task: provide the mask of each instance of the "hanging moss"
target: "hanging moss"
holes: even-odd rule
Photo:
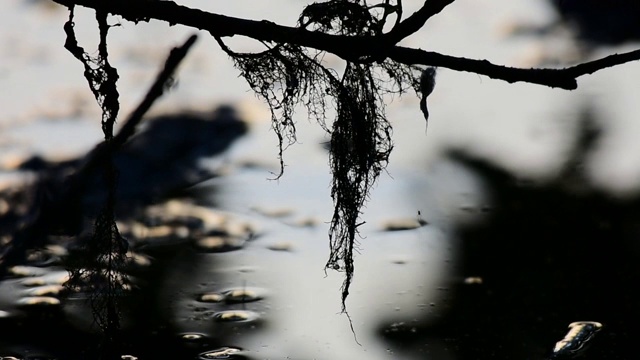
[[[354,275],[354,250],[358,245],[358,228],[362,223],[361,212],[378,177],[385,168],[393,148],[392,128],[385,115],[384,95],[391,93],[402,94],[412,87],[419,95],[421,68],[398,63],[388,59],[375,59],[371,57],[347,60],[345,69],[341,74],[323,64],[324,52],[314,52],[293,44],[265,44],[268,50],[258,53],[235,53],[218,38],[218,43],[233,60],[241,75],[270,108],[273,128],[279,140],[280,178],[284,171],[283,151],[296,141],[296,129],[293,115],[295,106],[301,104],[305,106],[310,118],[315,120],[331,137],[329,162],[333,177],[331,191],[334,204],[334,211],[329,231],[330,253],[326,268],[344,272],[345,278],[342,288],[342,311],[346,311],[345,304]],[[388,1],[382,6],[368,7],[365,1],[333,0],[328,2],[311,4],[305,8],[299,19],[299,26],[313,30],[349,36],[379,35],[388,15],[400,7]],[[332,106],[336,114],[330,126],[327,120],[327,106]]]

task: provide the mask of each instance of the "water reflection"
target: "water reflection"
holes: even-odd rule
[[[636,304],[638,300],[632,285],[640,279],[640,271],[637,267],[640,203],[638,197],[615,198],[593,187],[584,173],[584,161],[599,137],[586,116],[582,133],[562,172],[553,180],[522,182],[517,176],[485,160],[458,155],[458,159],[477,172],[486,180],[492,195],[493,210],[484,222],[458,227],[457,232],[462,244],[461,271],[463,276],[482,277],[482,283],[470,288],[466,283],[455,286],[456,296],[452,312],[441,325],[425,330],[429,334],[448,334],[453,337],[460,357],[466,359],[486,359],[527,357],[535,359],[564,358],[575,355],[551,350],[557,339],[563,337],[567,324],[582,320],[594,320],[604,325],[601,334],[592,341],[591,348],[582,354],[587,359],[616,359],[633,350],[637,330],[635,324],[640,317]]]

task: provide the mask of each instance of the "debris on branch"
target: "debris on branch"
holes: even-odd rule
[[[420,80],[421,99],[420,100],[420,108],[426,121],[428,126],[429,113],[427,103],[427,98],[433,91],[435,87],[435,83],[436,69],[431,66],[423,71]]]
[[[73,21],[74,13],[74,9],[72,6],[69,11],[69,20],[65,23],[64,28],[66,36],[65,48],[75,56],[83,65],[85,70],[84,74],[92,92],[103,112],[102,119],[102,127],[106,140],[113,138],[113,129],[119,110],[119,96],[116,85],[118,78],[117,70],[111,66],[108,60],[107,41],[106,37],[108,32],[109,26],[107,23],[107,13],[96,10],[96,18],[100,33],[100,42],[98,48],[98,56],[92,57],[86,53],[82,47],[78,45],[74,30],[75,25]]]

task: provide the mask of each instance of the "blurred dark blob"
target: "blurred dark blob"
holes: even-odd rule
[[[247,124],[239,118],[237,112],[231,106],[221,106],[211,114],[182,114],[161,116],[147,120],[145,128],[126,143],[116,154],[114,159],[118,172],[117,200],[130,204],[134,202],[149,202],[218,175],[215,170],[201,168],[198,163],[201,159],[217,155],[227,150],[232,143],[247,132]],[[48,162],[37,156],[26,161],[20,166],[20,170],[28,170],[46,173],[48,177],[66,177],[84,162],[84,157],[59,163]],[[96,177],[88,180],[89,184],[85,199],[89,205],[100,204],[106,195],[105,185],[100,174],[92,174]]]
[[[549,0],[564,20],[574,27],[580,38],[589,42],[603,44],[618,44],[629,41],[640,40],[640,1],[636,0]]]
[[[217,169],[203,169],[198,162],[203,158],[221,154],[235,141],[247,132],[247,124],[239,118],[235,110],[228,106],[221,106],[211,114],[183,114],[163,116],[147,120],[145,128],[132,138],[113,156],[118,172],[118,183],[116,191],[116,215],[120,218],[131,216],[141,207],[170,196],[193,185],[215,176],[219,173]],[[49,235],[75,236],[90,230],[94,219],[106,202],[108,193],[102,167],[98,166],[93,172],[83,173],[82,178],[74,176],[91,155],[90,151],[86,156],[63,162],[49,162],[36,156],[22,164],[21,169],[35,172],[39,180],[23,189],[11,189],[0,194],[0,201],[11,202],[7,210],[0,214],[0,278],[9,265],[22,263],[27,250],[43,246]]]
[[[590,114],[585,114],[582,131],[564,172],[555,181],[541,184],[523,180],[489,162],[464,153],[453,153],[452,157],[477,172],[486,182],[491,191],[492,207],[485,222],[460,226],[456,232],[461,241],[460,278],[475,277],[482,279],[481,283],[458,282],[453,288],[455,294],[449,315],[437,325],[425,330],[425,336],[450,339],[450,346],[458,359],[549,359],[556,343],[565,337],[568,325],[577,321],[592,321],[604,324],[601,331],[589,341],[590,349],[581,349],[582,359],[625,359],[637,350],[637,340],[640,335],[640,294],[635,290],[640,282],[640,203],[639,198],[615,199],[588,186],[581,170],[585,155],[597,140],[599,132]],[[560,359],[562,354],[553,354],[553,359]]]

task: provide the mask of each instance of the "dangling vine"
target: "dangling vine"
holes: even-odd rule
[[[293,118],[294,106],[300,103],[304,104],[310,118],[314,119],[331,137],[329,162],[333,177],[331,191],[334,207],[329,233],[330,245],[330,257],[324,268],[344,272],[345,278],[342,287],[342,311],[346,313],[346,301],[354,274],[354,251],[357,247],[361,212],[377,179],[386,166],[393,146],[392,128],[385,115],[384,95],[390,93],[403,93],[411,87],[420,95],[420,77],[422,68],[372,56],[348,60],[342,74],[323,65],[324,51],[311,53],[308,49],[289,43],[265,44],[269,49],[259,53],[235,53],[217,36],[218,43],[231,58],[252,89],[269,105],[272,118],[272,126],[279,140],[280,177],[284,171],[283,151],[296,140],[296,130]],[[401,8],[398,2],[388,1],[371,7],[363,0],[332,0],[327,2],[311,4],[304,9],[298,21],[301,28],[348,36],[379,35],[388,16]],[[330,103],[337,114],[330,127],[326,120],[326,108]]]
[[[116,195],[118,172],[113,160],[114,154],[135,132],[137,126],[156,99],[160,97],[173,80],[173,73],[197,38],[194,34],[190,37],[183,46],[172,50],[163,68],[143,100],[126,120],[116,136],[113,131],[119,109],[118,93],[116,85],[118,77],[117,71],[109,64],[106,38],[108,32],[107,13],[96,10],[96,17],[100,34],[97,56],[91,57],[78,45],[74,30],[73,7],[70,7],[69,19],[64,27],[67,37],[65,46],[83,65],[85,70],[84,74],[90,88],[102,110],[102,128],[105,141],[90,152],[83,164],[68,180],[68,187],[72,189],[65,202],[81,200],[87,182],[93,173],[98,172],[104,180],[106,197],[95,219],[92,236],[80,242],[79,256],[70,262],[70,277],[65,286],[74,291],[82,291],[88,293],[94,320],[105,336],[101,356],[107,359],[119,358],[118,351],[121,342],[120,335],[120,320],[119,299],[131,286],[130,280],[124,272],[128,249],[128,241],[120,234],[116,222]]]
[[[105,356],[111,359],[116,348],[120,326],[120,316],[118,299],[123,289],[129,286],[127,277],[121,274],[126,258],[128,243],[119,233],[115,220],[115,195],[118,173],[113,161],[113,146],[107,146],[108,151],[100,165],[107,192],[107,197],[94,222],[93,236],[82,243],[82,255],[70,270],[70,278],[66,286],[88,292],[94,320],[105,335],[103,348],[108,352]],[[90,88],[102,110],[102,128],[107,145],[114,140],[113,130],[119,111],[119,95],[116,85],[118,78],[117,70],[111,66],[108,60],[107,41],[107,34],[110,27],[107,23],[107,12],[96,11],[96,17],[100,34],[97,57],[91,57],[78,44],[74,33],[73,8],[71,8],[69,18],[64,27],[67,36],[65,47],[84,65],[86,78]]]

